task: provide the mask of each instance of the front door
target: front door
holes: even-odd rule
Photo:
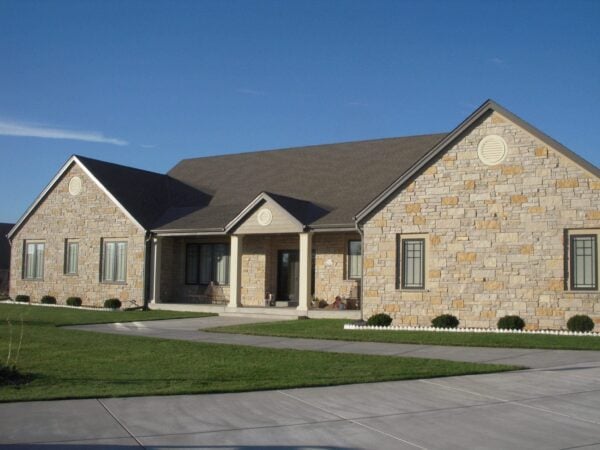
[[[280,250],[278,253],[277,278],[277,300],[282,301],[298,302],[299,282],[299,254],[298,250]]]

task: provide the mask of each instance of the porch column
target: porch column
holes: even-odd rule
[[[160,277],[161,261],[162,239],[158,237],[154,237],[152,240],[152,288],[151,303],[160,303]]]
[[[311,294],[312,260],[312,232],[303,232],[299,234],[299,303],[297,309],[299,311],[307,312]]]
[[[241,306],[241,284],[242,248],[243,236],[239,235],[231,235],[230,248],[230,272],[229,276],[230,294],[230,298],[228,306],[230,308],[236,308]]]

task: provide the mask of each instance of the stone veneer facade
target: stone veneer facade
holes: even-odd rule
[[[64,304],[69,296],[81,297],[84,305],[102,306],[107,298],[119,298],[126,307],[130,300],[140,305],[144,302],[144,270],[145,232],[132,222],[75,162],[38,205],[34,214],[30,215],[12,239],[10,286],[10,297],[25,293],[30,296],[32,302],[39,302],[43,295],[53,295],[59,304]],[[100,282],[101,247],[103,239],[119,239],[127,242],[127,265],[126,284],[112,284]],[[44,269],[43,280],[23,280],[23,251],[26,240],[45,242]],[[79,241],[78,275],[64,275],[65,239]],[[69,181],[74,175],[82,179],[82,192],[74,197],[69,192]]]
[[[276,297],[277,287],[277,255],[279,250],[293,250],[299,248],[299,234],[279,234],[277,235],[248,235],[243,238],[241,293],[241,306],[264,306],[266,293],[271,293]],[[229,236],[204,238],[162,238],[161,263],[160,298],[162,302],[178,302],[227,304],[229,299],[229,286],[217,286],[209,288],[203,285],[185,285],[185,251],[187,243],[229,243]],[[353,297],[358,293],[358,280],[347,279],[347,249],[349,240],[360,240],[358,233],[321,233],[313,235],[313,250],[315,254],[315,296],[331,303],[336,296]]]
[[[399,191],[364,222],[364,317],[383,311],[393,316],[395,324],[429,325],[432,318],[443,313],[455,314],[466,327],[495,327],[499,317],[515,313],[525,320],[529,329],[565,328],[567,319],[574,314],[587,314],[600,324],[600,293],[596,291],[569,291],[565,278],[565,237],[570,230],[586,229],[598,234],[600,227],[600,180],[563,155],[548,147],[530,134],[497,113],[486,116],[465,133],[444,154]],[[423,292],[397,289],[397,239],[404,234],[422,234],[426,240],[426,283]],[[486,166],[478,159],[477,146],[482,138],[491,134],[501,135],[509,145],[507,159],[495,166]]]

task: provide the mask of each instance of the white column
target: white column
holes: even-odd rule
[[[160,303],[160,279],[161,261],[162,239],[158,237],[154,237],[152,241],[152,303]]]
[[[299,304],[296,310],[300,311],[307,312],[311,295],[312,261],[312,233],[308,232],[303,232],[299,234]]]
[[[230,248],[230,274],[229,278],[230,292],[230,298],[228,306],[230,308],[236,308],[241,306],[241,284],[242,248],[243,236],[237,235],[231,235]]]

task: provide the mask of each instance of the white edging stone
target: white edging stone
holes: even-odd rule
[[[344,324],[344,330],[376,330],[399,331],[424,331],[443,332],[466,333],[476,333],[517,334],[529,334],[550,335],[573,336],[592,336],[599,337],[600,333],[596,332],[573,332],[565,330],[534,330],[498,329],[476,328],[442,328],[415,326],[376,326],[364,325]]]
[[[79,306],[80,307],[58,304],[50,304],[34,303],[18,302],[11,300],[4,300],[0,302],[1,303],[6,304],[10,304],[28,306],[52,307],[57,308],[64,308],[81,310],[100,311],[118,311],[121,309],[102,308],[98,307],[98,308]]]

